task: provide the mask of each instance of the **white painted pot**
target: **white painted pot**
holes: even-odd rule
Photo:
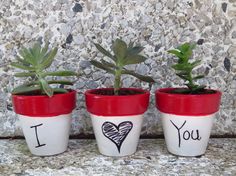
[[[139,140],[142,124],[143,119],[143,115],[123,116],[98,116],[90,113],[91,117],[94,131],[98,147],[100,153],[107,156],[123,156],[130,155],[136,152]]]
[[[204,94],[184,94],[174,93],[173,90],[177,88],[164,88],[156,91],[156,108],[160,111],[161,115],[163,129],[166,143],[168,151],[173,154],[181,156],[196,156],[203,155],[206,151],[213,123],[213,119],[215,115],[219,109],[221,94],[221,92],[214,90],[208,90],[208,92]]]
[[[32,154],[41,156],[45,156],[54,155],[64,152],[67,148],[69,136],[71,120],[71,114],[76,105],[76,91],[72,90],[69,90],[68,93],[60,94],[56,94],[51,97],[44,95],[12,95],[13,108],[20,120],[21,125],[28,147]]]
[[[71,113],[69,114],[62,115],[50,117],[33,117],[21,115],[18,115],[20,120],[20,121],[26,141],[29,149],[32,154],[42,156],[54,155],[57,154],[62,153],[67,150],[71,121]]]
[[[169,114],[165,113],[161,113],[161,116],[162,124],[164,132],[165,140],[167,147],[168,151],[173,154],[181,156],[195,156],[202,155],[205,153],[208,143],[212,126],[213,124],[213,118],[215,114],[208,115],[204,116],[185,116]]]
[[[129,88],[122,88],[121,90],[133,92],[136,92],[136,94],[120,95],[105,95],[100,93],[112,92],[113,90],[109,88],[104,88],[102,89],[95,89],[86,91],[85,93],[87,110],[88,110],[91,116],[94,132],[100,153],[107,156],[123,156],[130,155],[136,152],[139,140],[142,125],[143,117],[144,112],[147,110],[149,102],[149,92],[141,89]]]

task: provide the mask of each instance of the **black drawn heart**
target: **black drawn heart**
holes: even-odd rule
[[[105,137],[106,137],[110,140],[116,145],[119,152],[120,154],[120,150],[123,142],[133,127],[133,123],[129,121],[126,121],[122,122],[117,126],[111,122],[104,122],[102,126],[102,131]]]

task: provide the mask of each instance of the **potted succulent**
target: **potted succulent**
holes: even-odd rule
[[[63,85],[71,85],[74,83],[68,80],[48,79],[48,77],[57,76],[76,76],[76,72],[61,70],[55,72],[47,71],[47,68],[51,66],[57,52],[57,48],[49,49],[47,43],[43,48],[38,42],[31,48],[24,48],[20,50],[19,54],[16,58],[16,62],[12,62],[11,65],[12,66],[25,71],[14,74],[17,77],[24,77],[28,78],[26,82],[12,90],[12,99],[14,111],[18,114],[25,138],[28,146],[32,154],[41,156],[54,155],[64,152],[67,148],[71,121],[71,113],[76,105],[76,91],[69,89],[65,89]]]
[[[100,44],[95,43],[96,48],[102,53],[110,59],[110,62],[103,59],[100,61],[92,60],[91,64],[114,75],[114,88],[103,88],[88,90],[85,93],[87,109],[91,116],[93,128],[100,153],[109,156],[120,156],[131,155],[136,151],[140,134],[144,112],[147,110],[149,102],[149,91],[136,88],[121,88],[121,76],[124,74],[132,75],[139,79],[150,83],[155,81],[151,77],[138,74],[131,70],[128,70],[125,66],[132,64],[138,64],[144,62],[147,58],[141,55],[140,52],[144,49],[142,46],[134,45],[132,42],[127,45],[122,39],[117,39],[112,43],[112,48],[114,55],[105,49]]]
[[[156,100],[156,105],[157,109],[161,112],[162,118],[162,122],[164,133],[166,143],[168,151],[176,155],[185,156],[198,156],[204,154],[206,150],[215,113],[219,110],[220,101],[221,97],[221,92],[217,90],[207,89],[206,86],[202,86],[195,83],[195,81],[204,77],[204,75],[196,75],[194,76],[193,72],[194,68],[199,65],[201,61],[199,59],[191,63],[189,59],[191,58],[195,44],[185,43],[175,49],[167,51],[178,57],[178,62],[171,67],[176,70],[176,75],[183,79],[185,82],[186,88],[164,88],[160,89],[155,92]]]

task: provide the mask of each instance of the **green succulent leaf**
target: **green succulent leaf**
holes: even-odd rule
[[[179,71],[179,72],[175,74],[185,75],[189,75],[189,72],[188,72],[184,70],[181,70],[183,71]]]
[[[131,75],[145,82],[154,83],[155,82],[152,77],[148,76],[141,75],[137,73],[133,72],[135,71],[126,70],[122,70],[122,74],[126,74]]]
[[[46,42],[45,46],[41,49],[41,55],[43,56],[48,52],[49,42]],[[39,61],[39,63],[40,63],[40,62]]]
[[[190,64],[176,64],[171,67],[174,68],[176,70],[183,71],[181,70],[185,71],[189,71],[187,72],[191,71],[192,68],[193,70],[193,66]]]
[[[29,50],[32,56],[32,58],[34,61],[35,65],[39,63],[39,60],[41,56],[41,47],[39,43],[37,42],[36,42],[33,47],[34,48],[30,48]]]
[[[187,51],[187,52],[183,54],[183,59],[185,63],[187,63],[189,59],[192,55],[192,51]]]
[[[13,89],[11,93],[14,94],[20,94],[25,93],[32,92],[40,90],[40,86],[29,86],[23,85],[25,86],[20,86]]]
[[[176,75],[185,80],[189,79],[189,76],[188,75],[184,75],[182,74],[176,73]]]
[[[19,57],[21,56],[16,56],[16,59],[19,63],[24,65],[25,66],[30,66],[31,64],[25,60],[21,58]]]
[[[35,76],[37,75],[33,72],[23,72],[19,73],[15,73],[14,76],[17,77],[30,77]]]
[[[182,60],[183,56],[179,50],[174,50],[176,49],[172,50],[168,50],[167,52],[175,55],[175,56],[180,57],[178,58]]]
[[[185,53],[193,50],[196,46],[196,44],[185,43],[176,48],[179,50],[183,53]]]
[[[110,73],[114,74],[114,70],[111,70],[113,69],[95,60],[91,60],[90,63],[96,67],[104,70]]]
[[[49,76],[75,76],[79,75],[75,72],[71,71],[56,71],[54,72],[46,72],[42,74],[42,77]]]
[[[115,54],[115,55],[120,62],[122,62],[122,61],[126,56],[127,52],[126,54],[127,50],[127,45],[124,41],[120,39],[116,39],[113,44],[112,46],[113,50],[113,51]]]
[[[54,96],[53,95],[53,90],[49,85],[45,79],[39,79],[40,84],[44,92],[50,97]]]
[[[40,46],[40,53],[38,57],[37,62],[38,64],[42,62],[45,57],[45,55],[46,55],[48,51],[49,44],[48,41],[42,49]]]
[[[144,51],[144,47],[140,46],[136,46],[134,47],[129,48],[131,47],[129,47],[127,52],[129,56],[130,55],[135,55],[139,54],[143,49]]]
[[[27,82],[17,87],[22,87],[20,86],[25,87],[36,86],[36,85],[40,86],[40,82],[38,81],[29,81],[31,82]]]
[[[17,68],[30,71],[34,71],[35,69],[35,68],[21,64],[16,62],[12,62],[10,65]]]
[[[67,93],[68,91],[68,90],[61,88],[53,88],[53,92],[60,93]]]
[[[75,83],[73,81],[63,80],[52,80],[47,82],[49,83],[47,84],[55,84],[68,85],[72,85]]]
[[[205,75],[200,75],[193,77],[193,80],[201,79],[205,77]]]
[[[202,60],[198,60],[194,61],[192,64],[191,62],[192,67],[196,67],[196,66],[200,65],[201,61]]]
[[[48,68],[52,63],[57,53],[57,50],[59,49],[55,48],[54,49],[47,53],[44,57],[42,61],[39,66],[40,69],[42,70]]]
[[[106,61],[102,59],[101,58],[101,63],[105,66],[115,68],[116,68],[118,67],[114,64]]]
[[[102,47],[102,46],[97,43],[94,43],[94,44],[99,51],[106,56],[114,60],[115,62],[115,57],[108,51]]]
[[[25,48],[24,46],[20,52],[20,54],[24,59],[25,60],[31,64],[32,66],[36,66],[37,65],[37,61],[35,57],[34,59],[34,57],[30,51],[30,49]]]
[[[144,62],[147,58],[141,55],[130,55],[128,56],[127,56],[124,62],[124,65],[134,64],[138,64]]]

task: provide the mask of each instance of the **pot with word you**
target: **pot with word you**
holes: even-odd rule
[[[214,117],[219,109],[220,102],[221,92],[211,89],[212,93],[199,95],[183,94],[172,93],[171,91],[176,88],[164,88],[156,91],[156,107],[161,113],[162,124],[164,132],[165,139],[168,151],[173,154],[183,156],[197,156],[202,155],[205,153],[208,143],[213,122]]]

